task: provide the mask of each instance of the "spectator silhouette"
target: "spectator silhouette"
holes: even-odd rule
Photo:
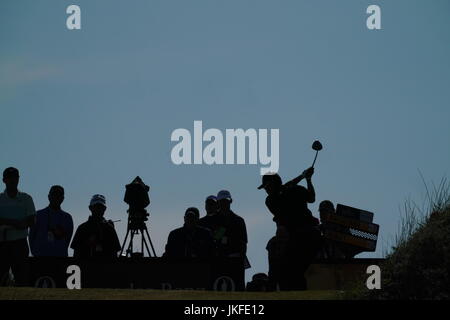
[[[315,256],[321,245],[321,237],[320,232],[317,226],[317,219],[314,218],[306,204],[315,202],[315,191],[312,182],[312,176],[315,169],[311,167],[303,172],[300,176],[283,185],[281,178],[278,174],[268,174],[263,176],[261,185],[257,189],[264,188],[268,195],[265,201],[267,207],[273,215],[273,219],[277,226],[277,238],[287,239],[285,251],[278,261],[277,265],[279,270],[277,274],[283,275],[275,279],[271,278],[271,282],[277,281],[281,290],[306,290],[307,286],[304,274]],[[297,185],[303,178],[306,178],[307,184],[307,188]],[[273,276],[274,272],[270,270],[269,274]]]
[[[88,221],[82,224],[78,227],[72,242],[71,247],[74,251],[74,257],[79,258],[112,258],[116,257],[121,248],[121,246],[112,222],[113,221],[105,220],[104,215],[106,208],[106,201],[103,195],[96,194],[91,199],[89,208],[91,212],[91,216],[89,217]]]
[[[318,254],[318,258],[325,259],[335,260],[336,259],[345,259],[345,252],[343,246],[336,242],[328,239],[324,239],[322,247]],[[319,227],[322,233],[324,232],[327,227],[326,216],[335,214],[335,210],[334,206],[332,202],[328,200],[325,200],[320,203],[319,208],[320,219],[321,223]]]
[[[73,232],[73,221],[71,215],[60,208],[64,200],[64,188],[58,185],[56,185],[51,187],[48,195],[49,205],[45,208],[37,212],[36,223],[30,230],[29,238],[31,253],[36,257],[46,256],[49,257],[68,257],[68,247],[69,247]]]
[[[191,207],[186,210],[184,217],[184,223],[183,227],[174,230],[170,232],[165,249],[164,257],[177,258],[193,258],[198,257],[203,258],[212,257],[214,246],[213,240],[209,230],[198,225],[199,219],[199,211],[196,207]]]
[[[246,291],[251,292],[261,292],[272,291],[269,284],[269,280],[268,276],[264,273],[257,273],[252,276],[252,281],[247,283],[246,290]]]
[[[29,253],[29,249],[27,241],[28,232],[28,228],[34,225],[36,215],[34,203],[32,197],[25,193],[18,190],[19,178],[19,172],[16,168],[10,167],[3,171],[3,181],[6,187],[5,191],[0,194],[0,282],[5,281],[11,267],[15,280],[17,286],[26,285],[26,259]]]
[[[215,234],[215,237],[218,244],[219,256],[228,257],[239,257],[246,258],[247,242],[248,242],[246,226],[244,219],[233,212],[230,207],[231,207],[232,200],[230,192],[226,190],[220,190],[217,197],[219,207],[218,216],[218,227]]]
[[[216,195],[211,195],[206,198],[205,203],[205,207],[206,215],[199,220],[199,225],[205,228],[209,229],[213,237],[215,245],[215,250],[214,255],[217,255],[217,244],[216,244],[218,236],[219,222],[218,209],[219,209]]]
[[[319,253],[319,258],[328,259],[346,259],[346,260],[354,258],[354,256],[361,252],[360,249],[354,247],[345,243],[327,239],[325,237],[322,249]],[[319,208],[320,217],[321,221],[320,229],[323,234],[326,229],[332,229],[335,227],[329,225],[326,221],[326,216],[330,214],[336,214],[336,211],[332,202],[328,200],[325,200],[320,203]],[[341,226],[340,231],[351,235],[350,228]]]
[[[217,197],[213,195],[211,195],[206,198],[205,203],[205,207],[206,215],[199,220],[199,225],[200,225],[211,230],[213,230],[216,224],[218,211],[218,206]]]

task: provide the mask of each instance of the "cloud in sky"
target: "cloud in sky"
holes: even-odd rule
[[[17,59],[10,61],[0,61],[0,86],[15,87],[32,83],[43,81],[57,77],[61,72],[61,68],[55,65],[43,63],[44,64],[33,64]]]

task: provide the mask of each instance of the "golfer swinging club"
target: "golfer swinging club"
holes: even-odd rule
[[[319,229],[317,227],[317,220],[312,216],[311,211],[307,208],[307,203],[315,203],[315,191],[312,182],[312,177],[315,168],[311,167],[304,171],[301,175],[283,185],[281,178],[278,174],[267,174],[262,177],[262,183],[257,189],[264,188],[268,195],[265,201],[267,207],[274,217],[273,220],[277,225],[277,233],[276,237],[285,240],[286,247],[282,249],[282,253],[277,260],[269,262],[269,279],[275,287],[277,283],[281,290],[306,290],[307,286],[304,274],[312,261],[321,245],[321,237]],[[297,185],[304,177],[307,182],[307,188]]]

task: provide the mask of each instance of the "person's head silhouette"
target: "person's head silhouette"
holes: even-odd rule
[[[60,207],[64,200],[65,195],[64,197],[65,192],[63,187],[58,185],[55,185],[50,188],[48,196],[49,204],[50,208],[55,209],[60,209]]]
[[[268,195],[274,194],[278,193],[281,189],[282,185],[282,180],[280,176],[276,173],[272,173],[274,174],[267,174],[262,177],[262,184],[257,188],[260,189],[264,188],[266,191]]]
[[[207,215],[212,215],[216,214],[218,210],[218,206],[217,197],[213,195],[211,195],[207,197],[205,201],[205,208]]]
[[[200,214],[198,209],[194,207],[190,207],[185,211],[184,220],[184,226],[187,228],[193,228],[198,225],[197,224],[199,219]]]
[[[333,204],[332,202],[328,200],[325,200],[320,203],[319,208],[320,219],[323,220],[324,216],[327,214],[333,214],[335,213],[335,209]]]
[[[13,192],[17,191],[17,189],[19,182],[19,170],[13,167],[8,167],[10,168],[6,168],[3,172],[3,181],[5,185],[7,191],[11,191]]]
[[[89,208],[92,214],[92,218],[99,219],[103,218],[105,212],[107,207],[106,206],[106,200],[104,196],[99,194],[95,194],[91,199],[90,203]]]
[[[217,199],[219,207],[219,211],[223,213],[226,212],[230,211],[230,207],[232,202],[232,198],[230,192],[226,190],[220,190],[217,195]]]

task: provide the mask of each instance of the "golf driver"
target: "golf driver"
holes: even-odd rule
[[[315,161],[316,163],[317,156],[319,151],[323,149],[323,147],[321,143],[319,143],[321,142],[317,140],[315,141],[314,141],[312,145],[312,149],[316,151],[315,157],[313,163],[311,167],[314,167]]]

